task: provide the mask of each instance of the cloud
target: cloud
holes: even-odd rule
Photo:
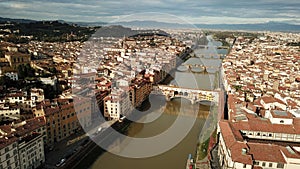
[[[297,0],[281,1],[283,0],[254,0],[250,1],[240,0],[239,1],[233,0],[199,0],[142,0],[113,0],[107,1],[91,0],[87,1],[81,0],[55,0],[51,1],[43,0],[0,0],[0,16],[4,17],[38,19],[48,20],[57,19],[61,19],[69,21],[104,21],[108,22],[117,18],[123,18],[129,15],[145,12],[149,12],[166,13],[183,18],[194,23],[201,22],[214,23],[218,22],[223,23],[235,23],[277,21],[282,21],[293,20],[299,24],[300,13],[299,12],[300,2]],[[171,18],[165,18],[166,22]]]

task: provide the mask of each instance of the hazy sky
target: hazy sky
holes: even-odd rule
[[[273,21],[277,21],[296,24],[300,24],[300,0],[117,0],[54,0],[50,1],[42,0],[0,0],[0,17],[21,18],[44,20],[88,21],[100,21],[109,22],[120,19],[123,21],[128,20],[138,20],[149,19],[161,21],[176,22],[182,22],[182,20],[191,23],[253,23]]]

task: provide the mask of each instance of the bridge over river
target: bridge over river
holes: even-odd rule
[[[208,90],[194,89],[190,88],[186,88],[170,85],[158,85],[153,87],[153,90],[152,94],[161,94],[165,96],[167,101],[169,101],[173,99],[178,97],[185,98],[191,101],[192,104],[194,104],[198,102],[201,103],[211,103],[218,104],[219,102],[220,94],[221,90],[220,89],[212,90],[213,91]]]

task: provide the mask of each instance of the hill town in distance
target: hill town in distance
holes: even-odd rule
[[[177,24],[170,25],[158,22],[144,22],[148,28],[139,27],[143,22],[120,22],[116,25],[107,23],[95,24],[73,23],[60,20],[46,21],[0,18],[0,168],[11,169],[44,168],[77,169],[86,168],[101,169],[120,168],[125,169],[129,168],[216,169],[300,169],[300,25],[288,25],[292,30],[230,30],[231,26],[226,30],[196,27]],[[153,23],[160,24],[154,28]]]

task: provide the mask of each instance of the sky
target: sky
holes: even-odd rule
[[[77,22],[112,22],[138,20],[153,20],[166,22],[179,23],[185,22],[195,24],[226,24],[260,23],[273,21],[276,22],[283,22],[293,24],[300,24],[300,0],[54,0],[50,1],[44,0],[0,0],[0,17],[42,20],[61,20]]]

